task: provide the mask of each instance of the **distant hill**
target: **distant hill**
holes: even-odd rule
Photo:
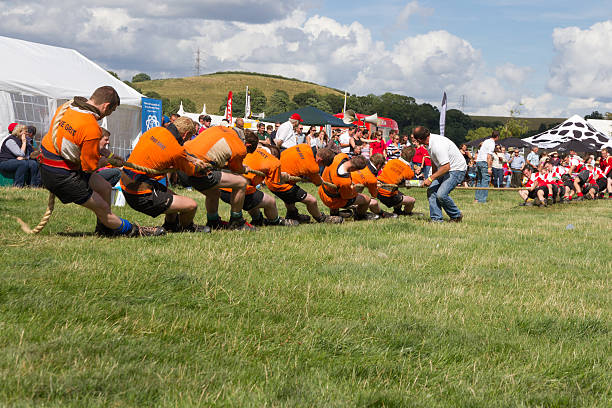
[[[342,91],[335,89],[296,79],[273,75],[243,72],[220,72],[192,77],[153,80],[133,83],[144,92],[149,91],[155,91],[163,97],[171,98],[188,98],[196,104],[197,111],[200,112],[204,103],[206,104],[208,113],[217,113],[220,105],[224,103],[229,90],[237,91],[246,90],[246,86],[260,89],[269,100],[275,90],[284,90],[291,98],[296,94],[313,90],[322,95],[331,94],[344,95]]]
[[[568,118],[526,118],[520,117],[519,119],[526,121],[530,131],[537,131],[543,122],[547,128],[555,124],[560,123],[566,120]],[[480,121],[488,123],[495,123],[499,122],[504,123],[511,117],[487,116],[478,116],[470,115],[471,120]]]

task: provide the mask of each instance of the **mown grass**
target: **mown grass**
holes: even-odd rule
[[[322,95],[333,93],[344,96],[338,90],[315,84],[287,78],[277,78],[267,75],[260,75],[245,73],[215,73],[206,75],[191,77],[153,80],[149,81],[139,82],[135,85],[144,91],[154,91],[165,97],[172,98],[188,98],[193,101],[198,109],[202,109],[202,104],[206,104],[208,113],[216,114],[219,108],[225,101],[230,90],[236,91],[245,90],[247,86],[251,89],[256,88],[260,89],[269,100],[276,90],[285,90],[291,99],[296,94],[313,90]]]
[[[515,193],[491,192],[488,205],[473,204],[473,192],[457,191],[453,193],[466,218],[463,224],[437,225],[414,219],[263,229],[254,233],[218,232],[209,235],[181,234],[145,239],[100,239],[84,234],[93,230],[93,217],[81,207],[58,205],[48,227],[37,237],[25,236],[10,215],[16,215],[35,225],[45,208],[46,192],[4,189],[0,191],[0,257],[0,406],[202,406],[521,407],[608,407],[612,405],[611,263],[612,202],[603,200],[542,209],[517,207]],[[160,223],[126,208],[116,208],[118,214],[145,224]],[[418,210],[427,212],[424,190],[413,190]],[[203,204],[196,192],[183,192],[198,199]]]

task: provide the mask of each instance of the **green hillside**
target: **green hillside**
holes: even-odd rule
[[[563,122],[567,118],[522,118],[518,118],[526,121],[530,131],[538,130],[542,123],[548,128],[555,124]],[[471,118],[476,121],[480,121],[494,124],[497,123],[504,123],[511,118],[510,117],[492,116],[476,116],[470,115]]]
[[[202,105],[206,104],[208,113],[216,113],[220,105],[224,103],[229,90],[245,90],[248,85],[250,89],[259,88],[269,100],[276,90],[284,90],[291,99],[294,95],[312,90],[322,95],[333,94],[343,96],[342,92],[336,89],[294,79],[270,75],[247,73],[222,72],[192,77],[163,79],[140,82],[133,84],[144,92],[155,91],[163,97],[172,98],[187,98],[195,102],[198,111],[201,111]]]

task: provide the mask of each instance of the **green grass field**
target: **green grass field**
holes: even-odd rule
[[[486,205],[473,204],[473,192],[459,191],[452,193],[464,213],[464,223],[438,225],[407,218],[369,222],[262,229],[254,233],[218,232],[206,235],[182,234],[140,239],[99,239],[90,235],[94,227],[93,215],[78,206],[58,204],[48,227],[38,236],[26,236],[9,215],[16,215],[35,226],[44,211],[47,193],[41,190],[17,190],[0,188],[0,406],[91,407],[239,406],[388,407],[612,407],[612,200],[587,202],[540,209],[519,207],[516,193],[492,192]],[[146,225],[162,223],[122,207],[116,213]],[[418,210],[427,212],[424,190],[413,190]],[[184,192],[198,199],[201,208],[204,202],[195,192]],[[204,214],[199,210],[196,221],[203,222]]]

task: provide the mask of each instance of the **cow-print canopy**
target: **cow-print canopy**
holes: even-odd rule
[[[598,149],[605,145],[612,144],[612,139],[601,132],[597,131],[594,127],[581,117],[576,114],[562,123],[545,132],[539,134],[525,139],[524,140],[532,144],[545,149],[554,148],[560,144],[575,140],[596,145]]]

